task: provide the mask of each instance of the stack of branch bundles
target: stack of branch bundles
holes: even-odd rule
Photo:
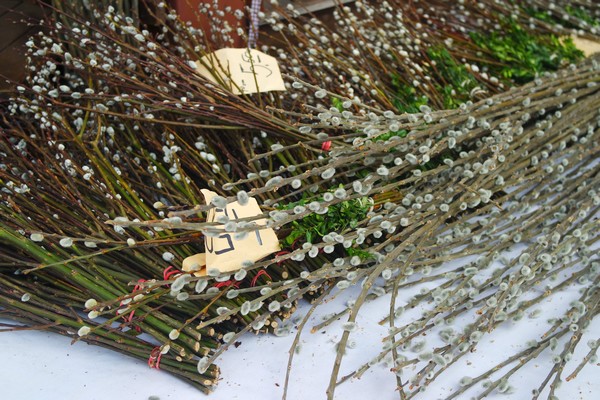
[[[511,393],[510,376],[535,361],[549,372],[533,394],[555,398],[560,382],[574,378],[585,364],[596,361],[597,339],[587,328],[598,312],[598,248],[600,63],[596,57],[587,58],[572,44],[573,33],[591,41],[598,39],[598,6],[591,2],[455,2],[362,2],[337,8],[329,25],[295,8],[274,6],[260,17],[272,26],[255,51],[276,57],[285,90],[252,92],[236,86],[210,54],[228,47],[233,32],[245,36],[244,10],[200,9],[212,20],[212,31],[202,32],[183,22],[161,2],[145,4],[153,24],[146,26],[117,12],[117,8],[88,9],[88,17],[56,9],[45,31],[29,40],[29,76],[3,110],[0,175],[0,302],[2,317],[119,351],[184,379],[206,393],[213,389],[220,373],[214,361],[231,344],[248,332],[286,335],[293,329],[290,320],[300,300],[312,302],[309,314],[326,299],[357,285],[355,301],[322,325],[344,319],[327,397],[333,398],[336,386],[380,362],[390,362],[401,398],[428,398],[424,389],[502,326],[538,316],[541,302],[572,286],[579,289],[579,297],[549,320],[546,332],[480,375],[461,379],[450,398],[458,398],[467,391],[479,399],[492,392]],[[374,359],[340,378],[340,368],[363,304],[389,293],[389,336]],[[418,319],[403,318],[402,310],[421,305],[424,310]],[[582,359],[571,359],[580,343],[590,346]],[[423,289],[408,299],[402,291],[409,286]],[[228,12],[240,18],[239,27],[226,22]]]

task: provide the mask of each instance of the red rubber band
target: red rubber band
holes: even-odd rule
[[[290,252],[285,250],[283,250],[275,254],[276,257],[279,257],[288,254],[290,254]],[[282,262],[286,260],[281,260],[276,263],[279,265],[281,265]]]
[[[133,320],[135,314],[135,310],[132,310],[130,314],[127,316],[123,315],[122,318],[125,322],[125,323],[130,324]],[[145,279],[139,279],[133,289],[132,292],[133,293],[142,289],[143,287],[142,283],[146,281]],[[134,328],[138,333],[142,332],[140,327],[136,325]],[[119,307],[123,306],[123,302],[122,300]]]
[[[168,266],[163,272],[163,276],[164,280],[169,280],[170,277],[177,274],[181,273],[179,270],[172,266]]]
[[[160,369],[160,363],[162,355],[161,350],[161,348],[157,346],[157,347],[153,348],[148,359],[148,366],[151,368],[156,369]]]
[[[143,287],[142,283],[146,282],[146,280],[144,279],[139,279],[137,284],[135,286],[133,290],[133,292],[135,292],[141,290]]]
[[[272,282],[272,279],[270,275],[263,269],[264,270],[260,270],[253,279],[252,278],[251,285],[252,287],[256,286],[256,283],[258,279],[261,275],[266,275]]]
[[[236,288],[239,288],[239,283],[232,280],[228,280],[223,282],[218,282],[213,285],[213,287],[218,288],[227,287],[232,286]]]
[[[300,239],[300,237],[296,238],[293,242],[291,246],[292,248],[292,249],[296,250],[297,249],[297,245]]]
[[[123,320],[127,323],[129,324],[132,323],[135,314],[135,310],[132,310],[129,316],[123,316]],[[139,333],[143,332],[142,331],[141,328],[137,325],[133,326],[133,328]]]

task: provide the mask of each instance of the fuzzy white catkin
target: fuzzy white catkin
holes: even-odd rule
[[[242,190],[237,193],[237,199],[238,203],[242,206],[246,206],[248,204],[249,198],[248,193]]]
[[[466,386],[471,384],[473,380],[471,377],[465,376],[460,379],[459,384],[462,386]]]
[[[221,208],[225,208],[227,204],[227,200],[221,196],[219,196],[217,195],[211,199],[211,204],[216,207]]]
[[[336,287],[341,290],[347,289],[350,285],[350,282],[346,280],[341,280],[337,282]]]
[[[354,332],[357,330],[357,326],[355,322],[347,322],[342,325],[342,329],[345,331],[350,332]]]
[[[85,302],[85,305],[84,305],[86,309],[90,309],[96,306],[97,305],[97,301],[95,299],[91,298]]]
[[[60,246],[65,247],[65,248],[70,247],[73,245],[73,241],[72,238],[66,237],[64,238],[62,238],[59,242]]]
[[[258,301],[253,301],[252,303],[251,301],[250,310],[251,312],[255,312],[259,310],[263,305],[265,303]]]
[[[88,335],[91,331],[91,328],[87,326],[82,326],[78,331],[77,333],[80,337]]]
[[[226,314],[229,310],[227,307],[218,307],[217,310],[216,309],[218,315],[222,315]]]
[[[388,176],[389,174],[389,170],[388,168],[384,166],[380,166],[377,170],[377,174],[381,176]]]
[[[294,214],[300,214],[305,212],[306,211],[306,207],[298,205],[293,208]]]
[[[247,271],[243,269],[240,269],[240,270],[236,272],[234,276],[235,280],[239,281],[243,280],[246,276],[247,275]]]
[[[216,222],[224,224],[225,223],[229,222],[229,217],[225,215],[220,215],[216,217]]]
[[[335,169],[330,167],[331,168],[329,168],[322,172],[321,177],[322,178],[325,180],[331,179],[335,174],[336,170]]]
[[[176,299],[179,301],[184,301],[188,299],[189,297],[189,293],[186,292],[182,292],[177,294]]]
[[[315,97],[321,99],[325,97],[326,97],[327,93],[324,89],[321,89],[315,92]]]
[[[207,287],[208,283],[208,281],[206,280],[200,280],[196,282],[195,288],[195,292],[197,293],[201,293]]]
[[[275,300],[268,305],[268,310],[271,312],[275,312],[279,310],[281,306],[279,302]]]
[[[247,315],[250,311],[251,303],[248,301],[247,301],[243,303],[240,309],[241,316],[242,315]]]
[[[271,178],[265,183],[265,187],[268,188],[274,187],[279,185],[283,182],[283,178],[280,176],[276,176],[272,178]]]
[[[35,242],[40,242],[44,240],[44,235],[43,235],[39,233],[33,233],[30,235],[30,239]]]
[[[204,357],[200,359],[197,366],[197,369],[200,374],[204,374],[209,367],[210,366],[209,359],[208,357]]]
[[[191,277],[190,275],[184,274],[186,275],[181,275],[176,278],[173,283],[171,287],[172,292],[173,291],[179,291],[190,281]]]
[[[268,287],[265,287],[260,290],[260,294],[264,296],[265,295],[266,295],[272,291],[272,288]]]
[[[228,343],[232,341],[235,336],[235,332],[229,332],[223,335],[223,341],[226,343]]]
[[[334,191],[334,196],[339,199],[343,199],[347,197],[345,189],[341,188],[339,188]]]

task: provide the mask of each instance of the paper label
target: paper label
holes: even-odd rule
[[[257,261],[271,254],[280,250],[279,241],[273,229],[269,228],[251,230],[244,239],[235,239],[235,232],[225,232],[216,237],[205,237],[205,253],[198,254],[185,258],[182,267],[184,271],[192,272],[194,265],[202,266],[204,259],[206,267],[195,273],[199,275],[205,275],[207,269],[217,268],[222,273],[235,271],[241,269],[244,261]],[[231,221],[263,214],[255,198],[250,198],[247,205],[242,206],[237,201],[228,204],[224,209],[214,208],[209,211],[206,222],[214,222],[220,215],[226,215]],[[218,194],[202,188],[201,191],[207,204]],[[266,226],[266,218],[254,220],[255,225]]]
[[[201,75],[218,85],[223,85],[235,94],[247,94],[272,91],[286,91],[278,64],[275,58],[257,50],[245,48],[224,48],[202,57],[196,70]]]
[[[572,39],[574,44],[577,48],[583,52],[586,57],[589,57],[594,54],[600,52],[600,41],[592,40],[572,35]]]

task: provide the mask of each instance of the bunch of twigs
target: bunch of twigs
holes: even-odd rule
[[[550,28],[515,28],[516,34],[535,38],[540,64],[515,70],[459,28],[477,28],[476,13],[486,13],[482,30],[504,22],[498,10],[472,7],[472,16],[443,22],[418,9],[381,5],[399,12],[391,19],[361,2],[356,9],[340,8],[337,15],[343,30],[330,30],[313,19],[297,20],[293,11],[278,10],[278,16],[290,20],[283,30],[301,45],[280,51],[289,92],[236,96],[196,75],[193,64],[212,47],[210,40],[168,13],[161,33],[154,35],[110,8],[97,13],[99,22],[90,25],[76,15],[60,14],[71,22],[31,41],[31,75],[4,115],[2,181],[0,300],[4,316],[132,355],[184,378],[208,393],[219,376],[214,360],[245,331],[290,333],[289,319],[299,299],[311,299],[314,310],[325,298],[356,284],[363,285],[354,303],[321,325],[347,317],[328,391],[332,399],[337,384],[364,373],[374,362],[390,359],[402,398],[413,398],[502,324],[535,314],[538,302],[572,285],[582,286],[582,297],[555,319],[544,336],[477,377],[465,379],[453,397],[484,381],[480,398],[495,390],[508,393],[510,376],[544,352],[559,349],[548,376],[537,390],[537,397],[547,385],[553,397],[565,366],[598,308],[597,216],[599,203],[598,174],[599,63],[594,59],[568,65],[581,56],[567,48],[554,47]],[[199,190],[206,187],[219,192],[227,202],[256,197],[279,236],[284,250],[257,263],[246,262],[235,274],[198,276],[178,270],[184,257],[204,250],[204,238],[224,233],[219,225],[205,220],[214,203],[205,206]],[[388,341],[376,359],[339,379],[340,364],[364,301],[391,292]],[[403,321],[402,309],[428,303],[430,307],[418,320]],[[402,287],[438,283],[412,299],[402,299]],[[438,333],[444,345],[433,347],[417,342],[422,333]],[[237,219],[227,227],[241,236],[257,228]],[[592,341],[590,351],[567,379],[571,379],[595,354],[598,341]],[[544,59],[547,48],[562,52],[555,65]],[[453,39],[450,45],[433,26],[442,23]],[[465,265],[450,271],[443,263],[463,259]],[[506,90],[506,86],[530,76],[533,82]],[[466,79],[469,90],[461,92],[454,79]],[[460,59],[469,55],[478,61],[466,68]],[[137,336],[142,332],[153,336],[153,344]],[[416,374],[405,379],[404,375],[416,365]],[[332,39],[341,44],[329,52]],[[460,319],[458,330],[447,326]]]

